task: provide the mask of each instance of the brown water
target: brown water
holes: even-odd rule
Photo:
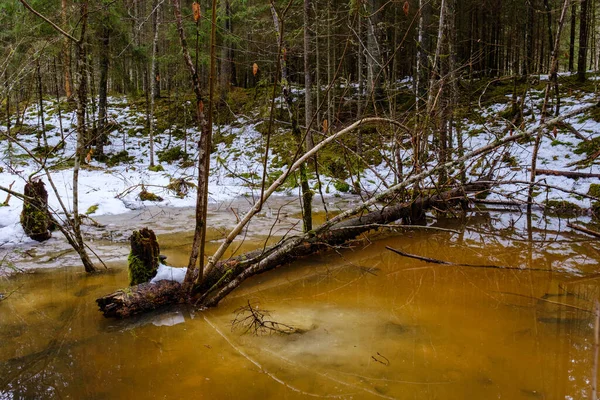
[[[599,280],[580,278],[596,273],[600,256],[598,243],[572,234],[560,234],[550,225],[537,224],[529,232],[519,227],[519,217],[505,216],[497,220],[483,214],[469,221],[466,231],[455,221],[444,226],[461,230],[461,234],[436,231],[408,231],[364,242],[359,247],[317,256],[253,279],[234,292],[215,309],[197,313],[178,307],[127,321],[106,320],[97,310],[94,299],[127,284],[125,265],[113,265],[113,273],[88,277],[72,266],[0,281],[0,292],[15,292],[0,304],[0,399],[27,398],[117,399],[122,398],[231,398],[290,399],[311,397],[413,399],[579,399],[592,397],[595,361],[593,305],[599,296]],[[230,330],[234,310],[248,301],[270,311],[273,319],[301,329],[305,333],[256,337]],[[385,250],[386,245],[416,254],[459,262],[513,266],[548,270],[544,271],[521,271],[439,266],[404,258]],[[187,235],[171,234],[159,237],[170,260],[175,263],[185,259]],[[245,248],[257,247],[263,242],[245,242]]]

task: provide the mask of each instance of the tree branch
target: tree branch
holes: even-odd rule
[[[72,36],[57,25],[46,17],[34,9],[24,0],[19,0],[23,5],[23,6],[29,10],[34,14],[45,21],[52,26],[55,30],[63,35],[70,40],[71,40],[76,43],[79,43],[79,40]]]

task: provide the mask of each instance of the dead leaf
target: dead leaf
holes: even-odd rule
[[[194,2],[192,5],[194,21],[197,23],[202,16],[201,13],[201,8],[199,3],[198,2]]]

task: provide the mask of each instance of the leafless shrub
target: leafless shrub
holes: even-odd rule
[[[231,326],[233,331],[235,330],[242,331],[242,334],[252,333],[254,335],[258,336],[274,334],[291,334],[297,332],[297,329],[291,326],[270,320],[270,312],[267,310],[260,310],[258,304],[253,306],[249,300],[246,305],[235,310],[236,317],[232,321]]]

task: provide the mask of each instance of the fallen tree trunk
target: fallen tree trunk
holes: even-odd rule
[[[197,305],[207,307],[216,306],[219,301],[248,278],[291,262],[297,259],[344,244],[363,233],[376,229],[373,225],[386,224],[405,218],[410,218],[415,207],[425,210],[435,207],[446,207],[451,203],[456,204],[465,200],[467,188],[456,188],[443,193],[419,197],[413,201],[388,206],[342,221],[311,237],[291,237],[265,250],[260,249],[217,263],[204,279],[199,291],[201,295],[193,300]],[[125,289],[97,299],[100,309],[106,317],[124,318],[161,307],[167,304],[172,304],[189,300],[178,283],[162,281],[155,284],[145,283]]]
[[[373,229],[373,224],[386,224],[403,218],[410,219],[417,207],[423,210],[435,207],[443,208],[450,199],[465,199],[465,195],[468,190],[487,190],[498,182],[479,182],[460,188],[453,189],[441,194],[418,198],[412,202],[395,205],[387,205],[381,210],[368,212],[369,208],[410,185],[441,170],[483,155],[500,147],[524,138],[531,138],[534,134],[566,119],[600,106],[598,102],[571,111],[519,134],[502,138],[459,157],[407,178],[359,205],[343,212],[320,226],[303,235],[287,239],[265,251],[253,252],[224,261],[220,261],[220,257],[243,228],[258,211],[263,203],[281,184],[291,171],[326,144],[349,131],[367,122],[383,122],[379,118],[363,119],[324,140],[295,162],[292,167],[269,187],[261,198],[230,233],[225,241],[210,259],[204,271],[205,276],[201,283],[195,278],[197,285],[192,292],[195,297],[191,299],[178,287],[173,288],[159,282],[160,288],[150,289],[146,287],[147,283],[116,292],[96,300],[101,310],[109,317],[124,317],[149,310],[155,303],[157,308],[170,302],[166,299],[193,300],[196,305],[207,307],[216,305],[224,297],[240,285],[245,279],[297,259],[351,240],[360,234]],[[160,292],[160,298],[155,302],[145,298],[147,291],[152,297],[156,291]],[[193,271],[197,278],[199,272]]]

